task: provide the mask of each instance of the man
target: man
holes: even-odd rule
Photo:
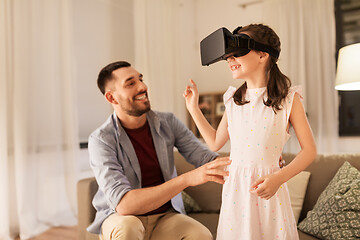
[[[89,144],[90,164],[94,172],[99,188],[93,200],[93,204],[97,211],[94,222],[88,227],[88,231],[99,234],[101,239],[107,240],[114,239],[154,239],[158,240],[187,239],[213,239],[210,231],[204,226],[195,220],[183,214],[184,208],[180,192],[189,186],[195,186],[211,181],[223,184],[228,172],[223,170],[230,162],[229,158],[218,158],[217,154],[210,151],[200,143],[188,129],[171,113],[155,112],[151,110],[147,92],[147,87],[143,80],[143,75],[137,71],[127,62],[120,61],[109,64],[100,71],[98,78],[98,86],[108,102],[113,106],[114,112],[105,123],[91,134],[89,138]],[[198,168],[177,177],[173,156],[174,146],[187,160]]]

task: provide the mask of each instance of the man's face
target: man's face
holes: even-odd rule
[[[120,108],[120,110],[129,115],[138,117],[142,115],[150,110],[150,103],[148,97],[147,91],[147,87],[143,81],[143,75],[131,67],[124,67],[113,71],[113,75],[114,79],[108,83],[108,89],[107,91],[111,92],[112,96]]]

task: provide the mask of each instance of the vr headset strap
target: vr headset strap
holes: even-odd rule
[[[279,56],[279,52],[271,47],[261,43],[257,42],[254,40],[250,38],[248,40],[248,49],[251,49],[265,52],[269,53],[269,54],[277,59]],[[237,28],[233,30],[232,34],[236,36],[237,34],[238,36],[238,31],[243,27],[239,26]]]
[[[260,51],[269,53],[269,54],[277,59],[279,56],[279,52],[274,49],[271,47],[264,44],[258,42],[253,39],[249,38],[251,39],[248,39],[248,49],[251,49]]]

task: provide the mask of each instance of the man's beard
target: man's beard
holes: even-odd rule
[[[140,107],[135,104],[128,103],[128,104],[121,105],[121,107],[125,113],[126,111],[126,113],[131,116],[138,117],[146,113],[151,110],[150,101],[146,102],[144,107]]]
[[[146,107],[145,109],[133,108],[135,109],[124,109],[127,114],[131,116],[138,117],[139,117],[144,114],[148,112],[148,110],[149,112],[151,108],[150,106],[150,102]]]

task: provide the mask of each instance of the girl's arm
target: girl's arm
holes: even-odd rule
[[[271,198],[282,184],[290,179],[309,166],[315,158],[317,154],[316,146],[312,132],[306,116],[304,108],[301,102],[298,94],[296,93],[294,97],[293,104],[290,115],[290,121],[294,129],[299,142],[301,147],[300,151],[290,164],[277,172],[271,175],[266,176],[259,179],[252,185],[253,190],[251,192],[256,194],[260,197],[267,199]]]
[[[284,183],[290,179],[306,168],[312,163],[315,158],[317,154],[316,146],[314,138],[302,103],[301,102],[299,95],[295,93],[293,105],[290,116],[290,121],[294,129],[300,145],[301,146],[301,150],[290,164],[282,169],[282,174],[284,178]]]
[[[195,123],[208,146],[212,151],[218,151],[226,142],[229,138],[227,127],[227,116],[225,112],[220,122],[217,131],[211,126],[202,113],[200,109],[198,104],[199,100],[199,95],[197,87],[194,81],[190,80],[192,86],[187,86],[183,95],[186,101],[186,106]]]

